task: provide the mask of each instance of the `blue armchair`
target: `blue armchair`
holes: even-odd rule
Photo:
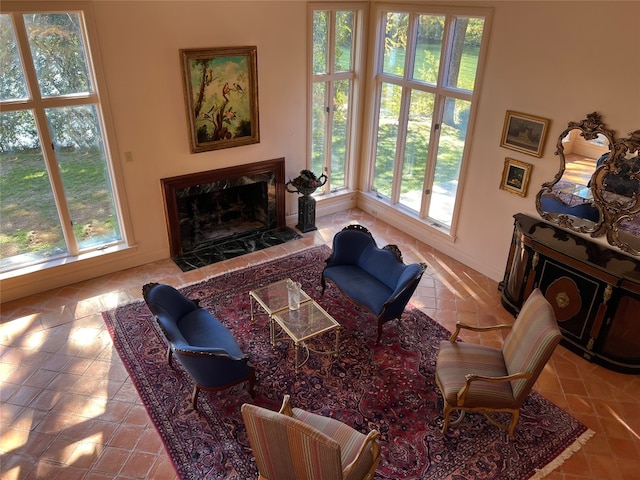
[[[236,341],[228,329],[205,308],[199,307],[198,302],[186,298],[172,286],[155,283],[150,283],[143,286],[143,297],[148,307],[155,317],[168,342],[167,361],[171,367],[172,354],[174,354],[195,383],[192,398],[192,407],[197,410],[198,390],[217,391],[245,381],[249,381],[249,393],[254,397],[255,369],[248,364],[248,358],[240,349]]]
[[[330,280],[348,297],[354,302],[370,311],[378,320],[377,343],[381,342],[382,324],[393,319],[399,319],[416,288],[427,266],[423,263],[404,264],[400,250],[394,244],[379,248],[368,229],[360,225],[349,225],[334,236],[332,254],[326,261],[321,280],[323,295],[326,288],[326,279]]]

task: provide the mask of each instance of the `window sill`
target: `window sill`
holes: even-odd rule
[[[98,249],[75,256],[68,255],[18,268],[0,273],[0,281],[12,279],[59,267],[75,264],[79,262],[89,261],[93,259],[99,259],[104,262],[101,257],[110,256],[116,257],[107,261],[115,260],[121,254],[125,253],[129,254],[138,247],[120,243],[103,249]]]

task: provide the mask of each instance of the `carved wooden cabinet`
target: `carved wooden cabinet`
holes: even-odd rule
[[[563,337],[562,344],[587,359],[614,370],[626,373],[640,374],[640,260],[636,259],[545,222],[522,214],[516,214],[513,235],[503,282],[499,283],[502,291],[502,304],[515,315],[532,290],[538,286],[553,306]]]

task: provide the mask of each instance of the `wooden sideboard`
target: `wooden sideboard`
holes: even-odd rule
[[[563,337],[562,344],[588,360],[619,372],[640,374],[640,259],[631,257],[613,249],[524,214],[516,214],[513,235],[504,277],[500,284],[502,304],[515,316],[533,288],[539,287],[553,306]]]

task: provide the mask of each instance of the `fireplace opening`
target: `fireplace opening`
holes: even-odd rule
[[[284,158],[175,177],[162,180],[172,259],[185,271],[282,243],[294,238],[299,238],[298,234],[285,226],[284,203]]]
[[[277,227],[274,201],[269,201],[269,185],[273,186],[273,176],[261,179],[246,177],[180,189],[176,190],[182,252],[186,253],[208,242],[220,242],[230,237],[242,235],[256,230],[269,230]]]

